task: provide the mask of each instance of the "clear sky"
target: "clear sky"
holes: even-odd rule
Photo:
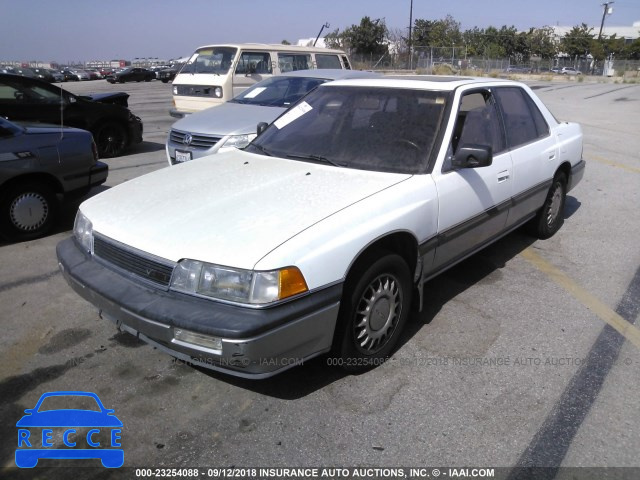
[[[298,39],[316,37],[323,23],[330,23],[330,30],[343,29],[359,22],[362,17],[384,18],[388,27],[408,29],[410,0],[0,0],[0,60],[37,61],[57,61],[131,59],[138,57],[174,58],[189,55],[197,46],[225,42],[241,43],[246,42],[279,43],[284,39],[296,44]],[[600,0],[413,0],[413,17],[435,20],[450,14],[462,24],[462,28],[513,25],[519,29],[549,25],[573,26],[583,22],[599,28],[603,9]],[[631,26],[634,21],[640,21],[640,0],[618,0],[613,4],[614,13],[607,17],[606,25]]]

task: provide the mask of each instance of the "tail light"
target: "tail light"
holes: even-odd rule
[[[94,159],[94,163],[98,161],[99,158],[97,146],[95,142],[92,137],[91,146]]]

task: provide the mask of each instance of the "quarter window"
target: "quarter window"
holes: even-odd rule
[[[339,59],[337,55],[316,54],[315,56],[316,60],[316,64],[318,69],[341,69],[342,67]]]

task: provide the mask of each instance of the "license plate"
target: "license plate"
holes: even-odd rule
[[[175,159],[177,163],[180,163],[192,160],[191,156],[191,152],[185,152],[176,150],[175,153]]]

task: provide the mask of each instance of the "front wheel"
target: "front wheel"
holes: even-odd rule
[[[52,227],[55,219],[57,208],[57,199],[55,193],[46,183],[32,181],[11,186],[2,196],[0,203],[0,223],[3,227],[2,229],[10,240],[27,240],[39,237],[47,233]]]
[[[94,135],[100,158],[110,158],[119,156],[124,150],[127,144],[127,135],[123,126],[118,123],[112,122],[108,122],[98,127]]]
[[[337,358],[337,363],[344,369],[351,372],[365,371],[384,362],[396,344],[409,315],[412,294],[411,275],[409,268],[403,258],[396,254],[387,253],[380,256],[371,263],[365,261],[355,268],[346,283],[344,296],[341,304],[338,325],[338,334],[334,348]]]
[[[566,188],[567,182],[566,175],[559,171],[554,178],[542,208],[538,212],[529,225],[530,234],[540,239],[547,239],[554,235],[561,227],[564,222],[564,209],[566,197]]]

